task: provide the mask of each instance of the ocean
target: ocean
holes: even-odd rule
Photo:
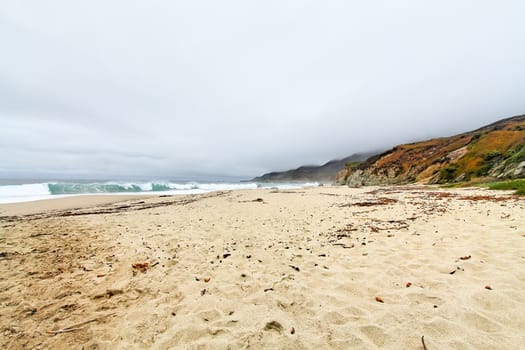
[[[85,181],[87,180],[57,182],[51,181],[29,181],[11,180],[2,180],[0,183],[0,203],[14,203],[71,196],[80,195],[99,195],[110,194],[114,195],[135,194],[133,195],[141,194],[148,195],[155,194],[178,195],[195,194],[225,190],[237,190],[263,188],[294,189],[310,186],[317,186],[317,183],[266,183],[244,182],[195,182],[191,181],[185,182],[157,181]]]

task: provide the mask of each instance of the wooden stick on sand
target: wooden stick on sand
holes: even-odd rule
[[[428,350],[425,343],[424,338],[424,336],[422,336],[421,339],[423,347],[424,350]]]
[[[107,317],[115,315],[117,313],[112,313],[102,316],[101,316],[79,323],[57,330],[48,330],[47,333],[52,335],[56,335],[56,334],[69,332],[79,330],[85,328],[80,326],[82,326],[92,322],[94,322]]]

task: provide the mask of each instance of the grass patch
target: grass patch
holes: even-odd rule
[[[354,161],[352,162],[347,162],[345,165],[346,168],[352,169],[356,169],[362,164],[364,163],[361,161]]]
[[[489,189],[496,190],[516,190],[515,194],[518,195],[525,195],[525,179],[515,179],[517,180],[512,180],[497,182],[489,183],[485,185],[487,185]]]
[[[443,188],[463,188],[477,186],[487,186],[488,183],[494,182],[495,178],[489,177],[477,177],[479,178],[475,178],[468,181],[454,182],[444,184],[439,187]]]
[[[450,183],[444,184],[439,187],[443,188],[457,188],[466,187],[470,186],[466,183],[464,182],[461,182],[457,183]]]

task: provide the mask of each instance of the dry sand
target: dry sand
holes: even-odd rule
[[[346,187],[319,187],[292,191],[258,190],[221,192],[183,197],[127,198],[118,197],[91,199],[88,206],[82,204],[87,197],[60,200],[54,205],[44,202],[0,206],[0,349],[64,349],[375,349],[423,349],[422,335],[428,349],[520,349],[525,341],[525,201],[505,193],[477,189],[447,190],[425,187],[399,187],[350,189]],[[134,263],[149,263],[142,270]]]

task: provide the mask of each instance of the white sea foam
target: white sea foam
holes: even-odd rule
[[[47,183],[39,183],[35,184],[9,185],[0,186],[0,203],[11,203],[29,201],[37,200],[42,199],[51,198]]]
[[[172,195],[179,195],[194,194],[225,190],[244,190],[262,188],[294,189],[309,186],[315,186],[319,184],[315,183],[293,184],[273,183],[254,183],[250,182],[244,183],[200,183],[194,182],[180,183],[170,182],[154,181],[152,182],[108,182],[78,183],[66,182],[62,183],[58,182],[12,185],[4,185],[0,186],[0,203],[12,203],[79,195],[101,195],[105,194],[118,195],[124,195],[128,194],[139,195],[165,194]]]

